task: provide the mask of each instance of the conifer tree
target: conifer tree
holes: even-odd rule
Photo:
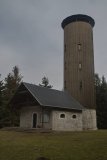
[[[103,78],[99,78],[99,75],[97,74],[95,75],[95,79],[96,95],[96,101],[97,109],[96,107],[97,119],[97,127],[100,129],[106,129],[107,127],[107,84],[106,80],[104,76],[101,77]]]
[[[4,86],[3,88],[3,82],[4,81],[0,80],[0,107],[2,105],[3,101],[3,95],[2,94]],[[0,77],[1,79],[1,75],[0,73]]]
[[[22,77],[20,73],[19,74],[19,69],[16,65],[15,68],[14,66],[12,72],[8,74],[4,81],[6,82],[4,84],[5,86],[4,94],[5,100],[7,103],[11,98],[20,84],[22,80]]]
[[[52,88],[54,86],[50,85],[49,86],[49,81],[47,77],[44,76],[42,79],[42,84],[39,84],[39,86],[48,88]]]
[[[20,84],[22,80],[22,77],[20,73],[19,74],[19,69],[16,65],[15,68],[14,66],[12,72],[8,74],[4,81],[4,87],[5,87],[3,92],[4,104],[6,117],[5,115],[6,119],[6,122],[7,120],[10,124],[11,125],[16,125],[14,124],[18,123],[19,117],[18,112],[17,110],[13,110],[12,106],[7,104],[9,103],[9,102],[14,94],[16,90]]]
[[[3,117],[4,113],[3,106],[3,91],[4,85],[3,87],[3,82],[4,81],[0,80],[0,128],[3,127],[2,122]],[[0,73],[0,77],[1,79],[1,75]]]

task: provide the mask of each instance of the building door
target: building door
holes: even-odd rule
[[[35,112],[33,115],[33,128],[36,128],[37,126],[37,114]]]

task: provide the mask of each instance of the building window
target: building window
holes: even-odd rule
[[[49,113],[44,113],[43,117],[43,121],[44,123],[48,123],[50,118],[49,115]]]
[[[65,114],[60,114],[60,118],[65,118]]]
[[[80,91],[82,88],[82,81],[80,81]]]
[[[77,116],[76,115],[72,115],[72,118],[75,119],[76,119]]]
[[[82,44],[78,43],[78,50],[81,50],[81,45]]]
[[[79,70],[83,69],[82,68],[82,64],[80,62],[79,64]]]

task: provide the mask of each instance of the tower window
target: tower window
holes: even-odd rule
[[[82,88],[82,81],[80,81],[80,91]]]
[[[65,61],[64,65],[65,71],[66,69],[66,63]]]
[[[66,52],[66,43],[64,46],[64,52]]]
[[[82,44],[78,43],[78,50],[81,50],[81,45]]]
[[[64,89],[66,89],[66,81],[64,81]]]
[[[83,69],[82,68],[82,64],[80,62],[79,64],[79,70]]]

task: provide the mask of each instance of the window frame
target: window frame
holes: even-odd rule
[[[80,71],[81,69],[82,71],[82,64],[83,63],[79,62],[79,67],[78,65]]]
[[[78,49],[80,52],[82,44],[80,43],[78,43]]]
[[[50,119],[50,114],[48,113],[43,113],[43,121],[42,119],[43,123],[49,123]]]
[[[72,116],[72,119],[76,119],[77,117],[76,113],[75,115],[74,113]]]
[[[64,113],[60,113],[59,118],[61,119],[65,119],[66,118],[66,114]],[[64,115],[64,117],[61,117],[61,115]]]

